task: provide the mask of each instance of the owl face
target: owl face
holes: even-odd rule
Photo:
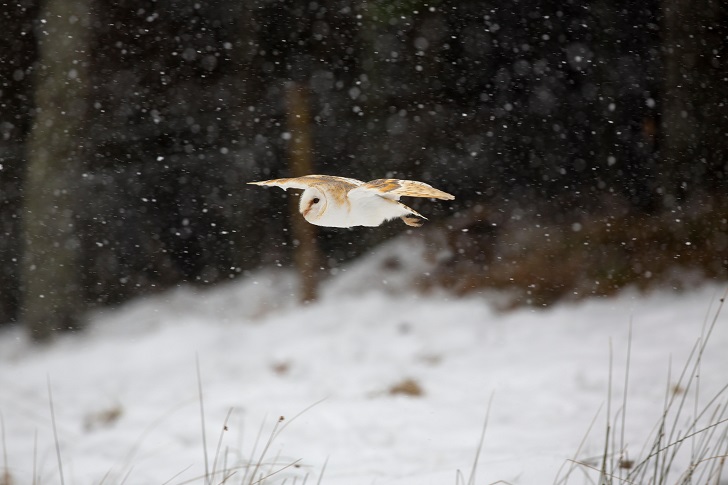
[[[300,198],[299,207],[300,212],[306,220],[312,223],[320,218],[325,211],[328,204],[326,194],[322,191],[315,187],[308,187],[303,192]]]

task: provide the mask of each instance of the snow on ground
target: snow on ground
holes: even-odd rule
[[[599,456],[603,446],[605,411],[597,412],[607,399],[610,345],[613,349],[613,410],[620,404],[630,322],[633,330],[626,437],[631,457],[636,457],[660,415],[667,386],[676,383],[677,375],[726,288],[710,285],[682,295],[663,290],[646,296],[628,291],[616,298],[594,300],[537,311],[525,309],[503,314],[494,310],[493,297],[454,298],[444,294],[419,295],[404,289],[414,274],[428,271],[414,242],[390,244],[327,281],[317,304],[295,305],[295,277],[287,271],[264,271],[214,289],[183,288],[95,314],[87,332],[65,336],[51,346],[33,347],[18,328],[0,331],[0,411],[4,424],[4,452],[13,483],[60,483],[49,403],[49,381],[65,480],[71,484],[163,484],[202,483],[205,470],[196,362],[200,364],[209,469],[232,471],[245,460],[256,462],[280,415],[285,417],[257,476],[297,462],[265,483],[316,482],[325,464],[324,485],[391,484],[456,484],[456,470],[468,474],[475,455],[489,400],[494,397],[476,478],[480,485],[502,480],[515,484],[551,484],[567,458],[573,457],[593,418],[599,415],[580,457]],[[721,314],[702,362],[700,388],[703,402],[728,381],[728,312]],[[242,483],[244,471],[239,469],[227,483]],[[399,386],[419,395],[391,392]]]

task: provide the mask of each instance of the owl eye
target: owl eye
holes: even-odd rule
[[[320,199],[316,197],[317,198],[313,198],[312,201],[315,204],[319,203]]]

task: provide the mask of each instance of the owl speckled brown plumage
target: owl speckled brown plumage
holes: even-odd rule
[[[300,197],[299,209],[304,218],[311,224],[330,227],[379,226],[384,222],[396,218],[400,218],[409,226],[420,227],[426,218],[411,208],[398,201],[401,196],[419,197],[452,200],[454,196],[434,188],[426,183],[408,180],[390,179],[379,179],[368,182],[348,178],[324,175],[308,175],[295,178],[285,178],[249,183],[264,186],[277,186],[286,190],[290,188],[304,190]]]

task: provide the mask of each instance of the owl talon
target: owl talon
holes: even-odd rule
[[[405,224],[409,226],[416,227],[421,227],[424,223],[425,219],[419,217],[414,215],[405,215],[407,216],[402,216],[401,218]]]

